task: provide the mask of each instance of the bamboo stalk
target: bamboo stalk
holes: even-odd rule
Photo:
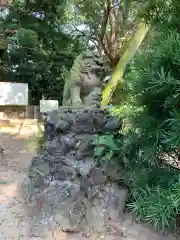
[[[103,109],[107,106],[110,101],[115,90],[119,82],[122,84],[123,84],[123,76],[127,65],[133,58],[139,48],[147,33],[150,27],[142,22],[139,23],[138,28],[131,40],[128,46],[123,55],[119,61],[115,69],[112,74],[111,79],[108,83],[104,90],[102,95],[101,108]]]

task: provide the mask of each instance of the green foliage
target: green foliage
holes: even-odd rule
[[[126,103],[126,108],[131,107],[132,113],[130,110],[126,116],[131,125],[129,129],[125,133],[120,152],[124,161],[124,173],[122,180],[131,190],[132,194],[128,206],[131,211],[136,214],[138,219],[152,223],[156,228],[164,230],[168,228],[176,228],[176,217],[180,210],[180,205],[179,170],[174,168],[168,164],[167,159],[172,159],[170,163],[172,164],[179,159],[180,127],[179,121],[180,117],[179,109],[180,75],[179,64],[180,66],[180,34],[170,25],[168,30],[164,28],[150,41],[144,45],[144,47],[139,54],[134,60],[125,77],[129,86],[130,101]]]
[[[81,0],[73,0],[72,2],[75,4],[76,10],[79,15],[80,21],[83,22],[88,23],[89,27],[90,27],[91,33],[94,36],[99,37],[100,31],[101,33],[102,22],[105,24],[103,21],[106,17],[104,14],[104,9],[107,7],[107,2],[100,0],[93,1],[89,0],[85,1]],[[128,27],[132,26],[134,23],[139,12],[139,7],[142,7],[142,1],[133,0],[125,1],[127,0],[119,1],[114,1],[110,0],[108,3],[109,3],[111,8],[111,13],[115,14],[111,17],[116,17],[116,22],[117,26],[125,27],[123,29],[123,31],[121,28],[117,29],[119,35],[117,35],[117,39],[115,40],[121,41],[124,39],[120,39],[125,33],[125,31],[128,35],[130,33],[132,29],[128,29]],[[111,28],[110,23],[108,22],[106,30],[107,35],[110,34]]]
[[[153,189],[145,189],[147,190],[140,189],[133,192],[133,196],[134,200],[133,202],[128,204],[129,209],[134,213],[135,213],[138,219],[141,220],[145,220],[154,225],[157,229],[166,230],[166,228],[174,227],[172,228],[174,228],[176,220],[176,216],[178,212],[176,206],[173,201],[172,196],[173,198],[173,194],[168,188],[168,190],[162,189],[158,186]]]
[[[168,21],[168,25],[164,26],[164,23],[153,29],[153,33],[149,35],[146,41],[126,73],[125,79],[127,95],[123,104],[117,107],[113,106],[111,109],[112,114],[124,117],[126,123],[123,130],[124,135],[121,142],[119,153],[119,159],[123,159],[123,172],[121,180],[129,189],[131,194],[127,207],[134,213],[135,213],[138,219],[152,223],[154,227],[163,230],[169,228],[176,229],[176,218],[180,211],[180,184],[179,180],[180,174],[179,169],[174,168],[175,162],[180,160],[179,146],[180,142],[180,113],[179,109],[180,95],[180,86],[179,82],[180,76],[180,35],[176,25],[174,24],[175,16],[173,11],[174,18]]]
[[[10,12],[4,24],[4,28],[9,29],[17,29],[18,33],[8,37],[9,47],[6,58],[4,60],[4,65],[8,72],[8,80],[15,82],[24,82],[29,84],[29,104],[39,104],[39,100],[43,97],[47,99],[58,99],[61,103],[64,83],[64,74],[71,68],[74,58],[81,50],[81,44],[78,39],[72,37],[64,33],[60,28],[60,27],[65,21],[67,1],[46,1],[40,0],[38,1],[22,1],[24,2],[15,1],[10,8]]]
[[[0,180],[0,185],[3,184],[1,185],[8,184],[10,183],[4,180]]]
[[[179,69],[180,51],[179,53],[180,45],[180,36],[176,31],[172,30],[173,31],[166,31],[150,46],[148,50],[143,53],[143,57],[144,61],[142,63],[142,57],[141,53],[134,63],[137,68],[136,70],[139,74],[133,84],[133,89],[132,93],[135,97],[135,103],[137,107],[143,107],[143,111],[139,112],[133,119],[134,128],[139,129],[139,133],[144,142],[143,136],[148,137],[148,145],[152,142],[154,151],[159,154],[158,150],[169,151],[169,144],[175,147],[178,147],[177,137],[174,136],[175,128],[177,133],[178,121],[178,108],[180,87],[179,82],[180,73]],[[157,45],[156,41],[161,42],[161,46]],[[154,154],[153,150],[151,154]]]
[[[98,0],[94,1],[90,0],[82,1],[84,0],[73,0],[69,2],[72,2],[75,6],[75,12],[79,17],[79,21],[84,24],[87,24],[89,28],[89,32],[85,31],[81,31],[81,35],[85,36],[93,42],[99,51],[103,50],[109,59],[112,67],[115,67],[123,53],[126,48],[126,45],[129,41],[136,30],[139,19],[139,15],[144,7],[144,1],[140,0],[124,0],[120,1],[108,0],[110,1]]]
[[[114,134],[108,134],[106,135],[97,135],[93,136],[94,153],[94,157],[99,160],[102,161],[110,161],[112,157],[118,153],[120,149],[119,146],[118,142],[117,142]]]
[[[23,238],[23,234],[22,233],[18,233],[18,240],[24,239]]]

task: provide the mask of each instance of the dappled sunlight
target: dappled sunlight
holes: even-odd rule
[[[59,232],[55,232],[53,235],[54,239],[57,240],[55,239],[60,240],[68,240],[68,238],[66,237],[68,237],[67,234],[68,233],[61,232],[57,233]]]
[[[21,149],[20,154],[24,154],[27,153],[28,150],[22,150]]]
[[[0,183],[0,203],[2,204],[6,204],[6,206],[9,202],[10,204],[11,198],[9,197],[15,197],[17,193],[18,189],[18,185],[17,183],[5,184],[7,183],[3,184]]]
[[[37,133],[39,130],[39,128],[43,129],[43,125],[41,124],[38,125],[37,123],[28,124],[28,123],[22,121],[20,124],[12,123],[9,125],[2,125],[0,128],[0,133],[7,133],[14,136],[14,137],[18,139],[24,138],[28,139],[27,138],[33,134]]]
[[[22,201],[21,203],[18,194],[19,196],[19,190],[18,183],[12,183],[8,184],[5,184],[0,186],[0,217],[1,215],[0,224],[0,239],[18,239],[18,235],[22,235],[26,238],[23,238],[29,240],[28,235],[30,227],[30,226],[26,220],[25,222],[25,213],[24,211]]]
[[[26,213],[24,207],[24,197],[22,194],[21,183],[25,181],[26,175],[24,171],[28,166],[29,161],[32,157],[32,154],[29,152],[20,153],[24,148],[24,136],[19,135],[19,139],[13,136],[13,134],[9,131],[12,129],[7,129],[10,130],[6,133],[1,133],[1,142],[4,148],[4,156],[2,164],[0,168],[0,217],[1,215],[0,222],[0,239],[19,239],[19,236],[23,236],[23,240],[28,240],[30,239],[29,235],[30,227]]]
[[[105,240],[105,238],[102,238],[102,235],[101,237],[91,238],[88,237],[88,234],[86,234],[80,233],[82,234],[74,233],[67,233],[60,231],[56,231],[52,234],[53,236],[53,240],[85,240],[85,239],[89,240],[87,239],[92,240],[90,239],[95,240]]]

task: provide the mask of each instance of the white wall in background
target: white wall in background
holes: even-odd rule
[[[14,105],[27,106],[28,104],[28,84],[26,83],[18,83],[4,82],[0,82],[0,105],[3,106],[10,105]]]
[[[58,100],[40,100],[40,112],[43,113],[44,113],[58,109]]]

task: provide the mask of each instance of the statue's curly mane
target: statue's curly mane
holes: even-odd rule
[[[83,80],[85,75],[83,75],[88,73],[86,72],[91,72],[95,73],[100,80],[101,81],[105,76],[106,69],[104,66],[104,60],[102,56],[97,52],[93,51],[87,51],[89,50],[81,52],[81,53],[75,60],[71,69],[68,77],[65,82],[63,98],[63,105],[73,105],[73,102],[77,102],[79,103],[81,102],[81,98],[80,93],[82,93]],[[98,85],[94,87],[99,87],[99,82],[96,83],[98,84]],[[89,91],[84,91],[87,92]]]

